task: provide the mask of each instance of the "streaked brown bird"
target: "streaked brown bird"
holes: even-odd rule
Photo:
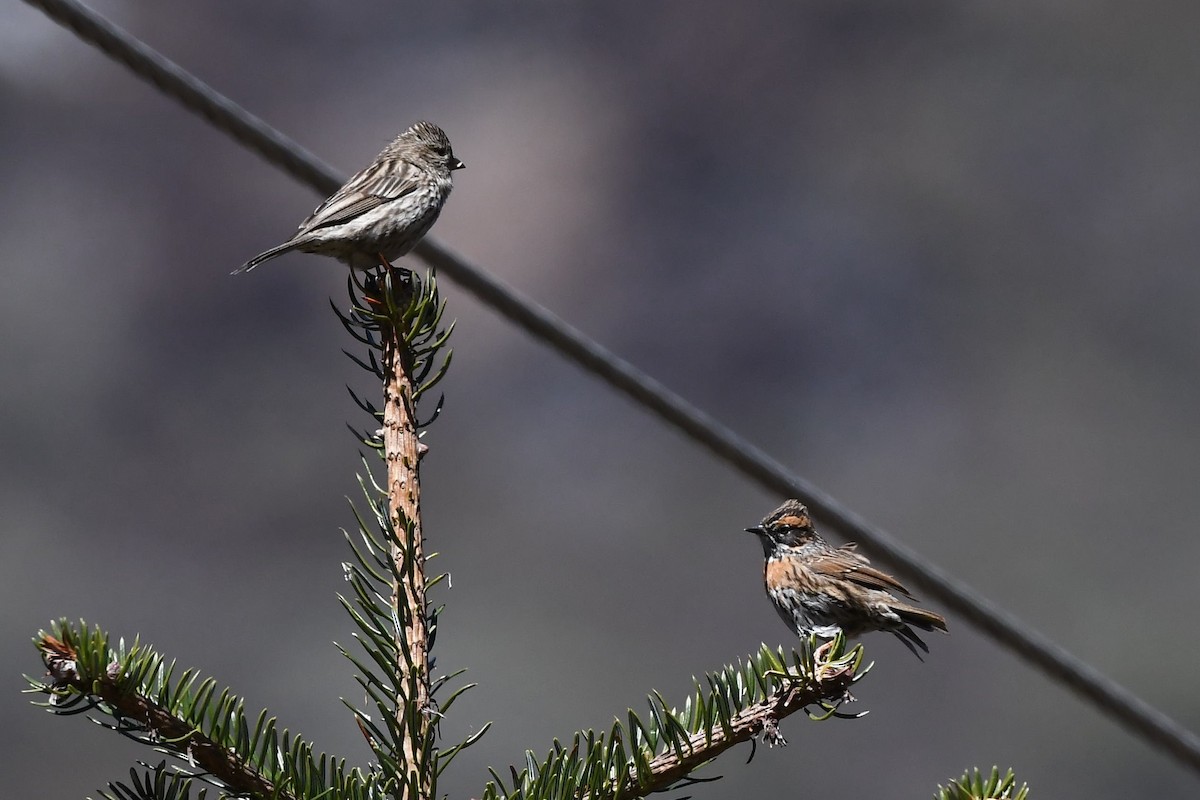
[[[890,631],[920,659],[920,651],[929,652],[927,646],[913,629],[948,631],[943,616],[910,604],[911,594],[893,577],[871,566],[868,559],[858,553],[853,542],[838,548],[831,547],[815,530],[806,507],[795,499],[786,502],[762,520],[761,525],[745,529],[758,536],[765,554],[764,579],[767,593],[780,617],[805,643],[813,633],[825,638],[833,637],[840,629],[849,639],[870,631]]]
[[[235,270],[234,274],[249,271],[266,261],[293,250],[335,257],[355,269],[368,269],[379,266],[390,267],[392,262],[408,253],[435,223],[452,189],[452,171],[463,168],[464,164],[455,157],[448,138],[440,127],[421,120],[397,136],[379,155],[371,165],[356,174],[307,218],[289,240],[258,255]]]

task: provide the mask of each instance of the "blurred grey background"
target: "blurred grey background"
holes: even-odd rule
[[[365,165],[397,130],[422,117],[442,124],[467,166],[434,234],[659,378],[921,552],[1189,726],[1200,729],[1194,585],[1200,554],[1200,313],[1200,5],[1193,2],[695,2],[490,5],[377,2],[96,2],[95,7],[348,173]],[[29,637],[56,616],[83,617],[203,669],[327,749],[362,764],[368,751],[337,697],[360,698],[333,641],[348,642],[351,626],[334,601],[359,456],[343,422],[364,423],[343,387],[374,388],[339,352],[350,345],[327,306],[345,301],[342,266],[299,254],[234,279],[228,271],[289,235],[319,200],[29,8],[13,2],[0,9],[0,240],[4,241],[0,282],[0,580],[4,775],[10,796],[84,797],[152,754],[80,720],[58,720],[27,705],[19,673],[42,673]],[[495,719],[495,730],[456,763],[444,784],[451,797],[479,796],[488,774],[585,726],[604,727],[652,688],[678,699],[696,675],[768,644],[793,642],[761,593],[759,545],[741,531],[778,503],[448,285],[455,351],[444,416],[429,432],[424,494],[429,538],[453,577],[436,657],[480,682],[444,727],[452,737]],[[867,639],[877,669],[856,691],[865,720],[785,723],[788,749],[732,752],[707,772],[727,776],[694,796],[924,796],[968,766],[1010,765],[1044,797],[1196,796],[1197,780],[954,619],[923,665],[884,635]]]

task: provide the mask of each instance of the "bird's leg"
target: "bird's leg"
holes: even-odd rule
[[[835,640],[830,639],[818,647],[813,654],[814,663],[820,663],[825,660]]]
[[[380,311],[384,306],[384,301],[381,289],[381,283],[378,277],[372,271],[363,271],[362,279],[360,284],[357,274],[352,270],[352,275],[356,285],[362,293],[364,300],[369,308],[374,311]]]
[[[392,265],[383,254],[382,252],[376,254],[382,266],[385,270],[390,270],[394,267]]]

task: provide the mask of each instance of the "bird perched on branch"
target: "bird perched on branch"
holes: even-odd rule
[[[463,168],[464,164],[455,157],[448,138],[440,127],[421,120],[397,136],[379,155],[371,165],[356,174],[307,218],[291,239],[258,255],[237,269],[234,274],[249,271],[266,261],[293,250],[336,257],[354,269],[368,269],[379,266],[390,267],[392,262],[408,253],[434,224],[452,189],[452,171]]]
[[[812,633],[830,639],[840,630],[849,638],[877,630],[891,632],[920,659],[920,651],[928,652],[928,647],[913,629],[947,631],[944,617],[898,598],[897,593],[911,601],[911,595],[895,578],[875,568],[850,543],[837,549],[831,546],[815,531],[807,508],[796,500],[789,500],[763,519],[759,526],[745,529],[759,537],[765,556],[764,578],[767,593],[783,621],[806,642]]]

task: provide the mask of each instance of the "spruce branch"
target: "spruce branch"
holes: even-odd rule
[[[799,681],[780,688],[768,697],[730,716],[728,723],[711,732],[702,731],[691,735],[676,747],[662,752],[647,763],[644,776],[635,769],[631,769],[627,788],[615,795],[619,799],[638,797],[671,788],[730,748],[760,735],[773,746],[787,744],[778,730],[778,723],[787,716],[822,700],[844,694],[853,672],[827,676],[822,682],[807,684]]]
[[[814,663],[811,644],[807,652],[786,657],[782,649],[774,651],[765,646],[743,662],[705,676],[705,687],[698,681],[682,708],[670,708],[657,691],[648,698],[650,717],[644,721],[630,708],[625,721],[617,719],[607,735],[588,730],[575,734],[569,748],[556,741],[548,757],[539,761],[531,751],[526,753],[525,770],[510,769],[511,781],[494,772],[483,794],[484,800],[626,800],[715,778],[696,778],[693,773],[738,743],[762,738],[770,746],[787,744],[779,730],[780,720],[804,709],[813,720],[862,716],[843,714],[839,708],[851,699],[848,689],[865,675],[861,645],[846,651],[844,636],[836,637],[823,661]]]
[[[399,327],[394,305],[389,325],[383,327],[384,414],[383,431],[389,523],[395,533],[391,546],[391,557],[396,573],[391,599],[392,614],[402,623],[395,632],[401,657],[396,664],[403,697],[397,708],[403,756],[412,772],[417,796],[428,797],[429,777],[424,750],[432,735],[424,547],[420,514],[419,443],[417,432],[413,370],[414,355],[409,345],[409,331]]]
[[[311,797],[329,788],[365,787],[371,780],[323,756],[314,757],[311,744],[276,727],[275,720],[263,711],[253,725],[245,714],[245,702],[227,689],[217,693],[214,679],[198,681],[199,675],[191,669],[174,679],[175,665],[138,641],[127,649],[123,640],[114,649],[101,629],[59,620],[48,631],[39,631],[34,641],[48,670],[47,680],[29,679],[33,691],[49,694],[48,709],[61,716],[92,713],[94,721],[131,739],[185,761],[189,768],[177,768],[182,776],[207,782],[229,794],[286,800]],[[352,789],[342,796],[355,795]]]
[[[356,634],[368,657],[362,660],[341,648],[359,670],[358,681],[377,714],[351,707],[395,797],[426,798],[436,795],[436,778],[456,754],[479,739],[484,730],[442,753],[436,746],[438,718],[468,686],[452,693],[439,710],[434,696],[453,676],[432,677],[430,652],[436,633],[439,609],[430,606],[426,592],[445,576],[429,577],[420,506],[420,462],[426,449],[419,434],[441,411],[440,399],[428,420],[418,419],[418,400],[445,376],[450,354],[441,352],[454,326],[440,327],[445,307],[432,274],[425,278],[404,270],[387,270],[360,278],[350,274],[351,311],[346,315],[334,309],[352,337],[369,347],[366,356],[346,355],[383,384],[383,409],[350,393],[356,402],[380,427],[373,432],[354,431],[359,439],[382,457],[385,467],[381,483],[375,479],[368,464],[359,479],[370,511],[369,519],[357,513],[358,537],[346,534],[355,560],[344,565],[353,596],[339,598],[359,629]]]
[[[962,777],[952,781],[945,787],[939,786],[933,800],[1027,800],[1029,792],[1028,784],[1022,783],[1018,788],[1014,772],[1011,768],[1002,776],[997,765],[993,766],[991,772],[986,776],[977,768],[966,771]]]
[[[141,773],[135,768],[130,768],[130,783],[109,782],[107,791],[102,790],[100,796],[106,800],[192,800],[191,790],[194,783],[193,779],[170,769],[165,760],[152,767],[144,762],[138,762],[143,769]],[[207,796],[207,789],[202,788],[194,800],[205,800]]]
[[[81,659],[81,654],[71,641],[73,637],[63,630],[64,640],[43,632],[37,643],[60,697],[64,689],[92,698],[91,704],[103,703],[118,723],[112,728],[172,751],[216,778],[235,793],[261,797],[291,798],[288,793],[277,793],[272,783],[215,740],[199,731],[191,721],[175,714],[146,695],[130,688],[119,659],[112,661],[99,673],[94,659]],[[201,718],[211,691],[202,693],[207,699],[201,706]]]

